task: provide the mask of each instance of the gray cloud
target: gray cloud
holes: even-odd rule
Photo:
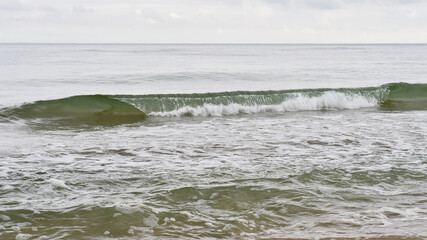
[[[150,42],[323,42],[427,42],[427,1],[415,0],[217,0],[121,0],[75,0],[71,1],[55,0],[0,0],[0,42]]]
[[[334,9],[341,8],[342,6],[342,1],[338,0],[304,0],[303,3],[312,8],[321,9]]]
[[[78,13],[82,13],[93,12],[94,10],[94,9],[86,7],[83,5],[75,5],[72,7],[72,11]]]
[[[317,9],[335,9],[345,7],[350,7],[360,5],[389,5],[404,4],[402,5],[418,4],[422,2],[422,0],[261,0],[270,4],[278,4],[289,7],[307,7]]]
[[[25,8],[21,1],[17,0],[3,0],[1,1],[0,2],[0,10],[7,11],[14,11],[25,10]]]

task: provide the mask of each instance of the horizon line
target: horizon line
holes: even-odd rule
[[[207,43],[199,42],[201,43],[183,42],[169,42],[171,43],[165,42],[156,43],[142,42],[0,42],[0,44],[70,44],[68,45],[77,44],[75,45],[84,44],[105,44],[105,45],[109,44],[114,45],[112,44],[123,45],[127,44],[130,45],[189,45],[423,45],[427,44],[427,42],[394,42],[396,43],[390,42],[384,42],[360,43],[354,42],[356,43],[332,43],[334,42],[327,43],[305,42],[300,43],[294,42],[296,43],[270,43],[266,42],[266,43],[261,42],[257,43],[229,43],[225,42],[221,43],[213,43],[205,42]]]

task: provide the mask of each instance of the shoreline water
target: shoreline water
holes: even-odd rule
[[[49,45],[14,45],[12,49],[0,43],[0,239],[311,239],[422,239],[427,237],[427,171],[426,78],[427,46],[398,45],[327,45],[274,46],[254,45]]]

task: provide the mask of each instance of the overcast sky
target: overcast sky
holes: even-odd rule
[[[427,0],[0,0],[0,42],[86,42],[159,43],[427,43]]]

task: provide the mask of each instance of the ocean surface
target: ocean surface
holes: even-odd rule
[[[232,45],[44,44],[0,44],[0,239],[296,239],[427,239],[427,45]]]

